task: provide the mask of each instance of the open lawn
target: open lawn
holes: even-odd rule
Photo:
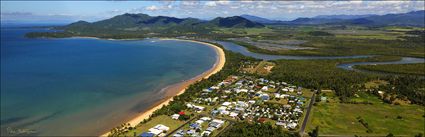
[[[276,65],[273,62],[261,61],[254,70],[254,72],[260,75],[267,75],[271,72],[272,68]]]
[[[373,88],[377,88],[381,85],[386,85],[389,83],[387,81],[381,80],[375,80],[365,83],[365,87],[369,89]]]
[[[332,101],[328,102],[321,102],[313,107],[312,119],[307,126],[307,131],[310,131],[319,125],[319,133],[322,135],[386,135],[389,133],[396,135],[403,135],[412,136],[420,133],[424,134],[424,107],[416,105],[393,105],[385,104],[375,96],[359,95],[360,97],[353,100],[362,101],[368,98],[374,105],[354,104],[344,104]],[[360,117],[367,123],[369,128],[372,132],[368,133],[366,132],[367,128],[359,122],[358,117]]]

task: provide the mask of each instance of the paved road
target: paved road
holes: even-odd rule
[[[305,115],[305,118],[304,119],[301,127],[299,133],[301,137],[304,135],[305,128],[307,124],[311,109],[312,108],[315,101],[315,98],[316,94],[314,93],[311,98],[311,100],[308,106],[307,111]]]

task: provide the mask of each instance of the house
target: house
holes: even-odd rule
[[[182,136],[184,135],[180,134],[177,133],[172,136],[173,137],[184,137]]]
[[[149,129],[149,133],[151,133],[155,135],[155,136],[158,135],[164,131],[154,128],[150,128],[152,129]]]
[[[212,110],[211,113],[211,115],[215,116],[221,111],[216,110]]]
[[[228,115],[231,117],[234,117],[238,116],[238,113],[232,112]]]
[[[189,128],[196,129],[200,129],[201,128],[200,124],[197,123],[193,123],[189,125],[191,127]]]
[[[176,120],[177,119],[178,119],[180,115],[178,114],[173,114],[171,117],[171,118]]]
[[[157,136],[160,137],[165,137],[167,135],[165,133],[161,133]]]
[[[198,124],[200,125],[205,121],[201,120],[198,120],[194,122]]]
[[[154,128],[157,129],[164,131],[168,131],[169,129],[170,128],[166,126],[161,124],[156,125]]]
[[[238,91],[246,93],[249,91],[246,89],[241,89]]]
[[[189,129],[186,133],[190,135],[194,135],[196,132],[196,130],[192,129],[190,131]]]
[[[210,88],[206,89],[201,90],[204,92],[212,92],[212,89]]]
[[[260,96],[262,100],[269,100],[270,98],[268,94],[263,94]]]
[[[302,95],[302,93],[303,92],[299,91],[298,90],[297,95]]]
[[[212,133],[208,131],[204,131],[200,134],[203,136],[208,136]]]
[[[216,86],[213,86],[209,88],[211,89],[215,89],[216,90],[220,88],[221,87]]]
[[[297,123],[290,123],[286,126],[291,129],[295,129],[297,125]]]
[[[154,137],[155,135],[155,134],[148,132],[144,132],[137,137]]]
[[[260,89],[263,91],[268,91],[268,86],[264,86]]]
[[[210,131],[211,132],[215,130],[215,128],[213,127],[209,127],[206,129],[206,131]]]
[[[326,101],[327,99],[327,97],[323,96],[319,99],[321,99],[321,101]]]
[[[199,119],[202,119],[200,120],[207,121],[211,121],[211,118],[209,117],[203,117]]]
[[[288,92],[294,92],[294,89],[292,88],[287,89],[290,91]]]
[[[194,106],[194,108],[198,113],[204,110],[205,108],[206,107],[198,106]]]
[[[228,106],[232,104],[229,102],[225,102],[221,104],[223,105],[221,106]]]
[[[278,93],[276,93],[274,94],[275,98],[281,98],[280,94]]]

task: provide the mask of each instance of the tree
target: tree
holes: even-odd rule
[[[390,133],[385,137],[393,137],[395,136],[391,133]]]
[[[318,137],[319,135],[319,128],[317,125],[314,130],[313,128],[313,131],[312,131],[307,134],[311,137]]]

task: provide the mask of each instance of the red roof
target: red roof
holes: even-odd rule
[[[179,115],[185,115],[185,112],[181,111],[180,110]]]
[[[265,118],[260,118],[259,117],[258,122],[262,123],[267,119]]]

